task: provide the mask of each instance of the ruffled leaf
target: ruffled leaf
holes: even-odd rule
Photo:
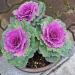
[[[1,49],[2,52],[4,57],[7,59],[10,59],[14,57],[9,53],[8,54],[5,50]]]
[[[46,10],[45,3],[43,2],[39,2],[39,15],[38,19],[42,18],[45,14],[45,8]]]
[[[35,36],[36,34],[36,28],[33,27],[30,23],[26,21],[22,21],[21,24],[22,28],[32,36]]]
[[[25,67],[28,61],[28,58],[22,57],[16,57],[7,61],[9,62],[9,63],[17,67],[22,68],[20,67]]]
[[[62,21],[60,19],[56,19],[56,22],[57,20],[64,29],[65,31],[66,29],[66,24]]]
[[[57,56],[51,56],[48,58],[46,57],[45,59],[49,62],[58,62],[61,58],[59,55]]]
[[[47,48],[41,45],[39,47],[40,52],[43,56],[44,57],[50,57],[50,52],[46,49]]]
[[[72,35],[68,30],[67,34],[64,45],[62,45],[64,46],[56,50],[59,51],[61,56],[64,57],[68,56],[72,53],[70,53],[72,48],[74,47],[74,43],[73,40]]]
[[[39,6],[39,13],[37,17],[36,16],[36,20],[35,18],[33,22],[32,23],[34,24],[31,24],[35,26],[37,21],[37,25],[40,25],[40,20],[44,17],[45,13],[45,9],[46,9],[44,2],[39,2],[41,1],[38,2]]]
[[[40,40],[41,28],[40,26],[36,26],[36,36],[38,40]]]
[[[16,18],[12,17],[10,19],[10,25],[9,23],[8,28],[14,28],[21,27],[21,22],[19,22]]]
[[[60,59],[61,56],[60,56],[58,52],[54,51],[51,49],[47,50],[47,47],[43,46],[44,45],[40,45],[39,48],[40,52],[38,53],[40,53],[44,56],[42,57],[45,57],[46,60],[50,62],[55,62]],[[49,50],[50,50],[50,51],[49,52]]]
[[[42,19],[42,21],[40,25],[46,25],[54,20],[53,19],[53,18],[49,16],[45,17],[47,18]]]

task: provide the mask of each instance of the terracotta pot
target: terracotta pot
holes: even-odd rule
[[[70,58],[71,57],[67,57],[63,59],[59,61],[58,61],[55,63],[48,65],[47,66],[35,69],[25,68],[19,68],[15,67],[18,69],[24,72],[31,73],[39,73],[37,72],[41,73],[39,72],[44,72],[48,70],[50,71],[48,72],[51,72],[56,69],[56,68],[60,66]]]
[[[30,72],[34,73],[38,72],[42,72],[52,68],[54,65],[55,67],[55,63],[53,64],[47,65],[47,66],[35,69],[27,68],[17,68],[20,70],[26,72]]]
[[[47,65],[47,66],[35,69],[27,68],[19,68],[15,67],[18,69],[24,72],[32,73],[43,72],[44,70],[44,72],[48,70],[49,70],[49,73],[61,66],[64,62],[66,62],[72,55],[73,57],[73,55],[75,52],[75,47],[73,47],[69,52],[69,55],[67,57],[63,58],[62,58],[56,62],[52,64]],[[75,46],[75,42],[74,45]]]

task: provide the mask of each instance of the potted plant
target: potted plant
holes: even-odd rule
[[[20,7],[13,11],[13,13],[14,17],[11,17],[10,20],[10,24],[9,24],[7,29],[4,32],[2,37],[1,48],[3,55],[8,61],[11,64],[23,71],[34,72],[38,72],[46,70],[50,68],[55,64],[66,57],[67,56],[69,56],[74,45],[72,36],[70,32],[66,29],[66,26],[64,22],[63,22],[59,19],[54,19],[53,17],[45,15],[45,4],[42,2],[36,2],[31,1],[23,3]]]

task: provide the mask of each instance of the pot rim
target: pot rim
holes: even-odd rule
[[[70,58],[71,57],[67,57],[63,59],[56,62],[57,63],[51,64],[50,64],[44,67],[38,68],[34,69],[36,68],[32,69],[28,68],[19,68],[15,67],[18,69],[24,72],[33,73],[43,72],[50,69],[50,71],[54,70],[58,67],[60,66]]]
[[[18,69],[24,72],[35,73],[42,72],[47,70],[53,67],[54,66],[56,65],[54,64],[49,64],[49,65],[39,68],[33,68],[35,69],[29,68],[19,68],[15,67]]]

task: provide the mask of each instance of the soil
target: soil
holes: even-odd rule
[[[50,62],[46,61],[44,57],[40,54],[37,52],[36,52],[32,58],[30,58],[26,66],[28,68],[40,68],[46,66],[50,64],[52,64],[52,62]]]

